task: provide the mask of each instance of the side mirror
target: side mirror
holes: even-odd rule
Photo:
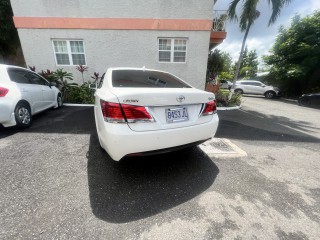
[[[94,83],[92,84],[90,84],[89,87],[90,89],[95,90],[97,89],[97,85]]]

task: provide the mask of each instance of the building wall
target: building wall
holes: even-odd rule
[[[86,59],[86,63],[89,68],[85,75],[89,81],[94,72],[104,73],[108,67],[143,67],[164,70],[172,73],[185,80],[197,88],[204,89],[210,36],[210,31],[173,31],[141,30],[115,30],[105,29],[101,30],[77,29],[41,29],[19,28],[18,31],[27,65],[36,66],[37,71],[49,69],[54,70],[61,68],[74,74],[75,81],[81,83],[81,74],[77,71],[75,66],[56,66],[52,44],[52,40],[57,38],[70,40],[75,39],[80,39],[84,41]],[[120,0],[70,0],[66,1],[58,0],[35,0],[26,2],[21,0],[11,0],[15,17],[59,17],[82,18],[124,18],[157,19],[199,19],[212,20],[213,0]],[[158,63],[158,37],[178,37],[188,38],[186,63]]]
[[[156,18],[179,19],[212,19],[213,0],[34,0],[30,1],[20,0],[11,0],[13,11],[15,16],[30,16],[34,17],[38,16],[55,17],[81,17],[102,18],[106,17],[111,18]]]
[[[76,81],[81,82],[81,74],[76,70],[76,66],[56,66],[52,43],[51,39],[59,38],[66,39],[84,39],[86,63],[89,68],[85,75],[89,80],[95,71],[101,74],[109,67],[143,67],[162,70],[170,72],[185,80],[197,88],[204,89],[208,50],[208,39],[211,33],[204,31],[147,31],[133,30],[129,31],[107,30],[72,30],[50,29],[19,29],[19,34],[27,65],[36,66],[37,71],[49,69],[53,70],[60,68],[73,73]],[[158,61],[158,37],[184,37],[188,38],[186,63],[166,63]]]

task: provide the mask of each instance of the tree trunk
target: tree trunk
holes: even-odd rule
[[[245,32],[244,38],[243,39],[240,53],[236,69],[233,81],[232,89],[234,90],[236,81],[237,81],[239,73],[243,55],[243,53],[246,41],[251,25],[252,24],[248,24],[247,28]]]

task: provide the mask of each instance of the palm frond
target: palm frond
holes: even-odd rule
[[[268,0],[269,6],[271,3],[272,7],[272,14],[269,20],[268,25],[269,26],[273,24],[279,16],[280,14],[280,12],[284,5],[290,4],[289,3],[293,0]]]
[[[241,13],[239,26],[240,26],[241,31],[243,31],[249,26],[247,25],[251,25],[260,14],[261,13],[257,11],[257,5],[259,1],[260,0],[246,0],[243,5],[242,9],[242,13]]]
[[[240,1],[241,0],[233,0],[230,4],[228,10],[228,14],[227,12],[229,19],[233,20],[238,21],[238,18],[236,13],[236,9],[237,5]]]

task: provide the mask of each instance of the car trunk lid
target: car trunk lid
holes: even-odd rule
[[[206,92],[192,88],[171,89],[167,88],[113,88],[112,93],[117,97],[120,104],[124,105],[141,106],[145,107],[148,112],[152,117],[153,121],[139,121],[133,122],[127,121],[128,126],[134,131],[142,132],[143,131],[150,131],[186,127],[200,124],[208,122],[212,119],[212,115],[200,116],[205,107],[205,104],[213,100],[214,96],[212,93]]]

